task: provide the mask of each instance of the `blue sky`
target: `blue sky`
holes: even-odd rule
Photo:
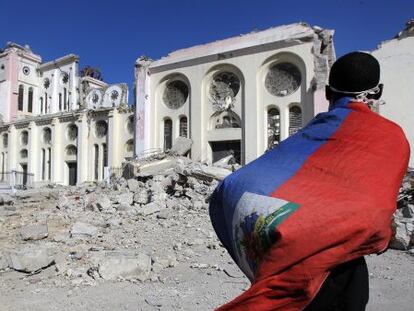
[[[30,1],[0,0],[0,46],[4,46],[8,40],[23,44],[29,44],[34,52],[41,55],[45,61],[60,57],[71,52],[80,55],[80,65],[92,65],[101,69],[105,81],[110,83],[125,82],[129,84],[131,94],[133,82],[133,68],[136,58],[144,54],[156,60],[174,50],[250,32],[255,29],[260,30],[279,25],[303,21],[326,28],[336,29],[334,41],[338,57],[352,50],[372,50],[382,41],[392,38],[401,30],[408,19],[414,16],[414,0],[320,0],[306,1],[294,0],[286,1],[256,0],[252,1],[238,0],[219,1],[215,0],[176,0],[130,1],[122,0],[112,1],[78,0],[56,1],[44,0]]]

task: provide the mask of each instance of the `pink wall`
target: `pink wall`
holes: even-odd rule
[[[10,121],[15,119],[17,115],[17,105],[18,93],[17,95],[18,89],[18,57],[15,52],[11,52],[9,55],[9,64],[7,67],[9,68],[8,77],[8,78],[10,82],[10,100],[8,109],[9,113],[8,120],[6,121]]]
[[[319,113],[328,111],[329,103],[325,98],[325,89],[323,88],[315,91],[314,96],[314,115],[316,115]]]

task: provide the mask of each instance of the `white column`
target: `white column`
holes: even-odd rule
[[[47,112],[50,113],[54,113],[58,112],[58,98],[59,80],[59,76],[60,76],[58,68],[53,71],[52,80],[52,84],[51,99],[48,101],[50,102],[49,104],[50,110]]]
[[[14,125],[13,124],[9,126],[8,136],[8,140],[9,138],[8,145],[8,152],[9,150],[8,158],[9,162],[8,165],[9,171],[18,169],[17,168],[17,148],[18,142],[17,131]]]
[[[149,93],[149,82],[148,69],[152,61],[145,57],[140,57],[137,61],[135,67],[135,78],[136,100],[134,128],[134,155],[138,155],[150,147],[150,133],[149,129],[150,125],[150,108],[151,103],[148,99]]]
[[[258,124],[260,115],[259,114],[257,102],[258,98],[257,93],[256,72],[254,67],[250,68],[246,66],[243,71],[244,76],[245,80],[244,91],[244,108],[242,117],[243,121],[241,150],[242,152],[242,160],[246,164],[250,162],[258,157],[258,140],[259,135],[263,135],[263,133],[259,133],[257,124]]]
[[[78,61],[77,61],[75,62],[74,62],[69,73],[69,75],[71,86],[69,90],[71,92],[70,97],[71,101],[70,103],[71,107],[69,107],[73,110],[75,110],[79,108],[78,103],[78,92],[75,90],[79,87],[79,79],[77,78],[78,66]]]
[[[188,77],[191,82],[191,87],[189,117],[188,124],[189,136],[193,141],[191,149],[191,158],[197,161],[203,161],[207,159],[209,151],[207,137],[206,138],[207,133],[208,123],[209,117],[206,112],[207,108],[207,96],[204,96],[204,93],[202,89],[204,87],[201,75],[197,75],[192,77]]]
[[[64,150],[65,146],[62,143],[63,137],[63,133],[62,129],[63,125],[58,118],[53,118],[51,126],[52,138],[51,143],[52,141],[51,152],[52,152],[51,157],[51,181],[56,183],[63,184],[65,183],[64,178]],[[46,157],[45,162],[45,177],[47,178],[48,169],[47,165],[48,157],[47,148],[44,156]]]
[[[89,129],[87,121],[87,117],[85,113],[82,113],[76,123],[78,127],[78,135],[77,158],[77,183],[81,183],[88,180],[88,159],[89,155],[88,144],[88,133]]]
[[[38,169],[39,153],[40,153],[38,149],[39,143],[39,130],[35,123],[33,121],[29,123],[28,130],[29,139],[28,140],[28,173],[30,173],[34,174],[33,181],[39,181],[41,177],[38,173]]]
[[[107,139],[108,161],[108,166],[111,167],[115,166],[117,149],[118,149],[116,145],[117,140],[114,141],[114,137],[116,128],[116,123],[115,125],[117,118],[117,113],[116,109],[112,110],[108,113],[108,128]]]

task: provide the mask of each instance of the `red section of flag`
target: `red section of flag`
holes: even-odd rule
[[[407,167],[409,155],[409,145],[402,131],[397,125],[370,111],[366,105],[361,103],[353,103],[348,106],[353,110],[344,121],[336,133],[310,157],[293,177],[273,192],[272,196],[299,204],[301,208],[277,228],[277,240],[260,264],[255,282],[250,289],[226,305],[222,306],[219,310],[301,310],[309,304],[332,269],[342,263],[368,254],[380,252],[386,248],[391,236],[391,219],[396,207],[396,200],[401,182]]]

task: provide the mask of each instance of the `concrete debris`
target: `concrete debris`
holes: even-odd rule
[[[133,200],[135,203],[140,204],[146,204],[149,202],[150,198],[149,192],[144,188],[140,188],[142,189],[137,189],[137,190],[134,195]]]
[[[210,180],[208,179],[215,179],[220,181],[224,179],[226,177],[231,174],[231,171],[225,168],[211,166],[199,165],[198,166],[194,168],[191,175],[197,178]]]
[[[13,198],[9,195],[5,194],[1,194],[3,195],[0,195],[0,205],[12,205],[14,202]]]
[[[226,157],[211,165],[194,162],[187,157],[164,153],[132,162],[127,167],[136,174],[127,178],[113,176],[109,182],[97,185],[86,184],[74,187],[55,186],[42,188],[35,191],[20,191],[16,197],[4,196],[0,201],[0,272],[21,275],[15,271],[39,275],[38,279],[31,279],[27,282],[40,283],[53,287],[57,284],[72,288],[85,285],[92,286],[108,281],[151,282],[161,283],[170,281],[176,284],[184,282],[186,277],[197,278],[201,275],[219,275],[230,280],[239,274],[244,285],[247,280],[240,274],[214,233],[208,214],[208,203],[209,197],[220,181],[237,168],[232,156]],[[409,172],[401,188],[395,220],[396,234],[390,246],[400,250],[411,250],[414,245],[413,231],[414,183],[413,174]],[[46,268],[54,264],[53,270]]]
[[[82,222],[77,222],[72,226],[71,233],[72,237],[81,236],[87,236],[91,237],[96,235],[98,231],[98,228],[90,224]]]
[[[137,192],[140,188],[144,186],[144,184],[133,178],[129,179],[128,178],[127,183],[128,189],[132,192]]]
[[[134,193],[130,192],[126,192],[126,193],[119,194],[116,199],[118,204],[123,205],[129,205],[133,204],[134,198]]]
[[[230,165],[236,164],[236,160],[233,154],[231,154],[213,163],[213,166],[222,167],[226,168]]]
[[[138,171],[138,176],[142,177],[163,174],[167,174],[169,170],[171,170],[175,167],[176,163],[176,159],[172,158],[167,158],[162,160],[146,163],[145,163],[139,166]]]
[[[10,259],[8,254],[0,251],[0,271],[4,270],[8,268],[9,268],[10,264]]]
[[[393,223],[394,230],[395,234],[390,243],[390,247],[399,250],[407,250],[414,247],[414,171],[409,170],[404,178],[400,191],[397,202],[397,210],[394,216]]]
[[[151,268],[151,257],[145,254],[140,254],[132,256],[127,256],[121,254],[113,256],[110,256],[102,261],[99,265],[99,273],[102,278],[106,280],[116,280],[121,278],[127,280],[136,280],[143,281],[147,280],[150,276]]]
[[[99,196],[99,197],[96,202],[96,206],[99,211],[107,211],[111,210],[112,206],[111,200],[107,196],[103,195],[104,196]]]
[[[43,248],[26,248],[16,252],[10,252],[9,257],[10,262],[9,263],[11,268],[18,271],[29,273],[34,273],[51,265],[54,263],[54,259],[51,255],[49,249]]]
[[[15,197],[3,195],[0,199],[0,270],[12,269],[28,273],[40,272],[54,262],[56,269],[48,269],[49,273],[56,274],[40,281],[53,284],[65,282],[71,286],[91,285],[108,280],[121,280],[159,282],[169,274],[164,270],[173,269],[184,269],[197,262],[197,258],[204,258],[206,252],[217,252],[217,256],[224,251],[213,234],[208,214],[208,198],[220,180],[235,170],[232,158],[225,159],[213,166],[195,162],[181,155],[191,148],[191,140],[181,139],[176,142],[178,149],[165,153],[155,154],[150,157],[129,163],[123,169],[131,174],[128,178],[112,176],[109,182],[96,185],[88,183],[75,187],[51,186],[29,191],[20,191]]]
[[[176,155],[183,156],[187,154],[191,149],[192,143],[194,142],[190,139],[185,137],[178,137],[174,142],[173,146],[170,150],[169,152]]]
[[[398,33],[395,37],[397,39],[403,39],[405,38],[414,36],[414,18],[411,18],[410,20],[406,22],[405,27],[403,30]]]
[[[148,216],[149,215],[157,213],[161,211],[161,205],[156,202],[152,202],[142,207],[137,211],[138,215]]]
[[[46,238],[48,235],[48,228],[46,224],[34,224],[32,225],[28,225],[21,228],[20,233],[22,239],[25,240],[40,240]]]

